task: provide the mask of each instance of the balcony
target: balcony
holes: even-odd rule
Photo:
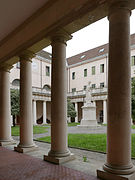
[[[104,88],[95,88],[91,89],[91,92],[92,96],[96,96],[107,95],[107,87],[102,87]],[[86,95],[86,90],[80,90],[82,91],[69,92],[67,96],[71,98],[76,97],[85,97]]]
[[[97,88],[91,89],[92,96],[94,96],[99,95],[97,96],[102,95],[107,95],[107,87],[102,87],[104,88]]]
[[[45,89],[37,87],[32,87],[32,94],[35,95],[42,95],[51,96],[51,91],[49,91]],[[10,84],[10,88],[13,89],[19,89],[20,87],[21,86],[17,86]]]
[[[104,88],[97,88],[91,89],[92,98],[93,97],[97,97],[107,95],[107,87],[102,87]],[[45,89],[37,87],[32,87],[32,91],[33,95],[39,95],[44,96],[42,95],[49,96],[50,98],[51,94],[51,91],[49,91]],[[67,95],[67,97],[72,99],[75,98],[85,98],[86,94],[86,90],[80,90],[82,91],[69,92]],[[10,88],[13,89],[19,89],[19,86],[10,85]]]

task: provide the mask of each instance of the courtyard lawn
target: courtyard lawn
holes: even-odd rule
[[[33,134],[42,134],[47,132],[48,127],[42,126],[33,126]],[[19,136],[20,128],[19,126],[16,126],[11,128],[11,132],[12,136]]]
[[[133,128],[131,129],[135,129],[135,125],[130,126]]]
[[[80,123],[72,122],[73,123],[68,123],[68,127],[80,125]]]
[[[69,134],[68,137],[68,143],[69,147],[73,147],[78,148],[89,150],[100,152],[104,152],[105,154],[106,150],[106,134]],[[135,159],[135,134],[132,134],[132,157],[134,157]],[[45,141],[43,142],[48,142],[50,143],[51,141],[50,136],[48,136],[46,137],[39,138],[36,140]]]

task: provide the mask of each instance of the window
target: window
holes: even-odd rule
[[[93,66],[92,69],[92,75],[95,75],[95,66]]]
[[[103,48],[99,50],[99,53],[104,51],[104,48]]]
[[[104,64],[100,64],[100,73],[104,73]]]
[[[86,90],[87,86],[85,85],[83,89]]]
[[[96,88],[96,84],[92,84],[91,86],[92,88]]]
[[[75,78],[75,72],[72,72],[72,80],[76,79]]]
[[[46,76],[50,76],[50,67],[48,66],[46,66]]]
[[[84,77],[87,77],[87,69],[84,69]]]
[[[100,83],[100,88],[103,88],[104,86],[104,82]]]
[[[72,88],[72,92],[76,92],[76,88]]]
[[[135,66],[135,56],[132,56],[131,61],[131,65],[134,66]]]
[[[15,86],[19,86],[20,84],[20,80],[19,79],[15,79],[12,81],[12,85]]]
[[[17,62],[16,64],[16,68],[20,68],[20,62]]]
[[[79,58],[83,59],[85,56],[86,55],[83,55]]]

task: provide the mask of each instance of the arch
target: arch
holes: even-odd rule
[[[15,86],[19,86],[20,84],[20,79],[15,79],[12,81],[12,85]]]
[[[45,89],[47,91],[51,91],[51,86],[47,84],[46,83],[43,87],[43,89]]]

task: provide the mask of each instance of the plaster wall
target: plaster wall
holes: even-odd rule
[[[90,62],[86,64],[78,65],[80,66],[71,67],[70,70],[70,79],[67,80],[71,81],[67,84],[71,83],[70,84],[70,93],[74,87],[75,89],[76,87],[76,91],[78,91],[83,90],[84,86],[87,86],[89,81],[91,81],[91,84],[96,84],[97,89],[99,86],[100,88],[100,83],[104,83],[105,87],[107,84],[107,71],[106,58],[104,58],[102,59]],[[100,65],[103,64],[104,64],[104,73],[101,73],[100,70]],[[95,75],[92,75],[92,67],[95,66]],[[87,69],[87,75],[85,78],[84,75],[84,69]],[[75,72],[75,79],[72,79],[72,73]],[[69,77],[69,72],[68,75]]]

